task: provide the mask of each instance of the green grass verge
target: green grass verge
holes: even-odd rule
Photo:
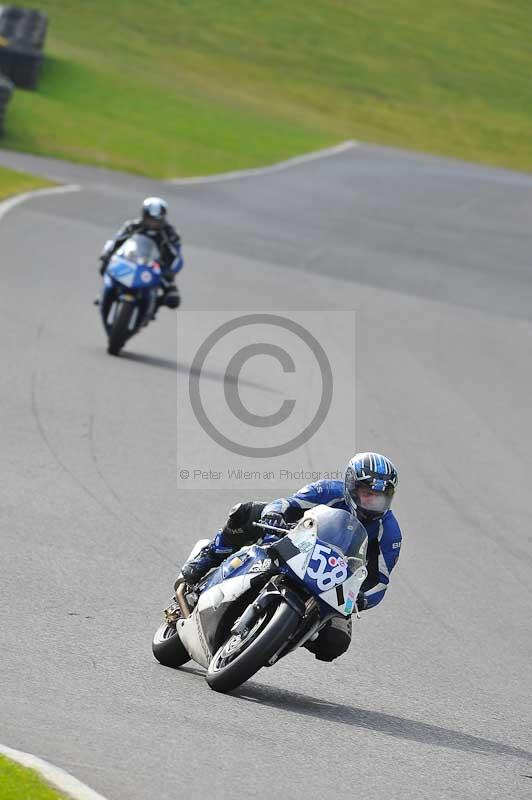
[[[36,5],[48,12],[51,22],[42,80],[38,93],[16,91],[9,110],[4,146],[162,177],[210,173],[265,164],[350,138],[393,145],[523,169],[532,169],[532,13],[530,0],[316,0],[178,0],[114,0],[111,4],[104,0],[40,0]]]
[[[36,189],[47,187],[55,185],[54,182],[25,173],[23,173],[0,167],[0,200],[4,199],[9,196],[26,192]]]
[[[53,789],[39,777],[38,773],[30,769],[25,768],[5,757],[0,755],[0,800],[65,800],[65,796],[59,793]]]

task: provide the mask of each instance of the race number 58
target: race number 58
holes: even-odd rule
[[[306,573],[315,580],[320,591],[325,591],[345,581],[347,574],[347,567],[346,562],[342,559],[337,557],[330,548],[324,545],[316,544],[315,548]],[[310,567],[313,563],[318,563],[315,568]]]

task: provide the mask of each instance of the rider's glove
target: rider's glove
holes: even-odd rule
[[[102,277],[103,276],[105,272],[110,259],[111,258],[107,255],[103,255],[99,258],[100,262],[99,273]]]
[[[363,591],[358,593],[356,601],[357,608],[359,612],[367,609],[368,605],[368,601]]]
[[[267,513],[261,517],[261,522],[268,525],[275,527],[282,528],[286,528],[287,524],[282,513],[273,511]]]

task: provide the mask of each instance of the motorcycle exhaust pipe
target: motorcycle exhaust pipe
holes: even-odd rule
[[[191,612],[186,599],[185,595],[186,585],[184,581],[178,584],[176,582],[175,591],[176,600],[178,604],[183,618],[188,618]]]

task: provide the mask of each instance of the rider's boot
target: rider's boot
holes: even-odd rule
[[[221,529],[211,542],[203,548],[195,557],[184,564],[181,571],[186,582],[191,586],[195,586],[210,569],[219,565],[229,555],[234,551],[234,548],[228,545],[224,538],[223,532]]]
[[[155,307],[151,315],[151,320],[155,320],[158,311],[161,306],[165,306],[172,309],[179,307],[181,300],[177,286],[173,283],[163,289],[163,294],[158,297],[156,303]]]
[[[175,276],[171,273],[163,273],[161,280],[161,285],[163,289],[164,293],[160,301],[160,305],[165,305],[169,308],[175,309],[179,306],[181,301],[178,289],[175,282]]]
[[[169,308],[174,309],[179,307],[181,301],[179,293],[177,287],[173,283],[165,292],[163,299],[164,304]]]
[[[334,617],[320,630],[319,635],[306,642],[303,646],[308,650],[315,655],[316,659],[329,662],[337,658],[347,650],[350,644],[352,635],[352,622],[351,618],[339,617]]]
[[[199,554],[184,565],[182,569],[183,576],[189,585],[195,585],[212,567],[217,566],[229,555],[235,552],[242,546],[258,539],[261,534],[260,530],[254,527],[253,523],[259,520],[266,504],[262,502],[250,501],[236,504],[231,510],[225,525],[210,543],[201,550]]]

